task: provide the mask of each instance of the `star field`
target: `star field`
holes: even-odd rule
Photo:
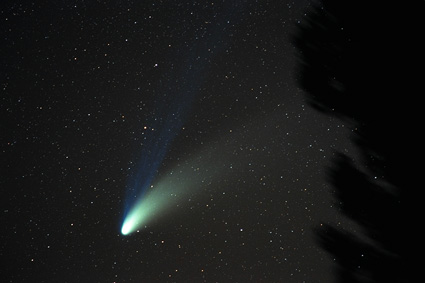
[[[1,216],[2,224],[0,254],[6,261],[0,272],[6,282],[331,282],[333,259],[315,242],[314,229],[330,222],[355,233],[357,228],[335,210],[331,188],[326,181],[326,169],[337,151],[355,155],[348,127],[342,122],[319,113],[310,107],[296,81],[296,58],[292,35],[302,21],[311,1],[244,1],[228,2],[122,1],[108,3],[101,1],[50,1],[18,3],[1,3],[0,18],[2,74],[1,79]],[[191,189],[170,210],[129,236],[120,233],[129,178],[137,167],[143,149],[156,143],[150,140],[165,114],[174,116],[169,98],[179,105],[189,103],[185,94],[188,89],[194,94],[189,109],[156,172],[157,180],[168,180],[179,188],[191,183]]]

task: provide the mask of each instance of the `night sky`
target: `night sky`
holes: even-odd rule
[[[324,224],[333,224],[353,232],[357,229],[338,213],[326,173],[337,151],[354,156],[348,126],[311,108],[296,81],[297,60],[293,37],[305,16],[311,1],[87,1],[2,1],[0,13],[1,88],[0,113],[1,194],[0,273],[4,282],[330,282],[333,277],[333,258],[316,243],[314,229]],[[138,199],[156,190],[172,196],[133,233],[124,236],[121,231],[125,216]]]

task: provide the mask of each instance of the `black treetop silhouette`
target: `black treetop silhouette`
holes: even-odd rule
[[[351,126],[353,133],[352,137],[361,154],[360,162],[355,164],[349,157],[339,153],[329,173],[329,180],[334,187],[339,209],[363,228],[362,235],[351,234],[332,226],[326,226],[317,231],[320,244],[335,258],[337,282],[411,282],[414,259],[411,254],[419,246],[413,235],[420,216],[415,210],[414,199],[420,197],[417,156],[419,151],[417,143],[420,132],[419,121],[422,89],[421,81],[424,67],[425,1],[395,2],[385,1],[349,1],[323,0],[310,11],[294,38],[299,53],[298,79],[311,105],[319,110],[347,121]]]

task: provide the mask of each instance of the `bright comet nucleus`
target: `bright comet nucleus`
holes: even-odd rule
[[[121,233],[124,235],[126,235],[130,233],[132,225],[130,221],[126,222],[124,222],[122,227],[121,229]]]

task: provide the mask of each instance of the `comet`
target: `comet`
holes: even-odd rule
[[[192,166],[204,162],[196,159],[189,160],[187,164],[165,174],[161,172],[162,165],[175,139],[191,115],[192,107],[197,95],[204,85],[210,71],[211,63],[217,55],[224,52],[231,41],[231,36],[225,37],[230,40],[223,40],[223,36],[227,33],[225,26],[229,24],[228,17],[232,16],[234,23],[237,22],[235,15],[241,15],[239,6],[229,1],[229,4],[224,5],[222,13],[218,13],[217,25],[210,25],[210,29],[207,33],[203,30],[201,35],[195,37],[190,47],[185,43],[175,49],[175,53],[170,55],[169,61],[174,62],[173,67],[165,70],[163,75],[159,81],[153,96],[146,101],[153,103],[148,108],[153,110],[141,122],[141,135],[134,139],[140,141],[141,147],[134,161],[135,166],[130,168],[124,201],[123,221],[120,232],[124,235],[128,235],[161,216],[182,203],[188,195],[197,194],[204,179],[209,177],[211,172],[199,170],[193,172]],[[211,46],[214,46],[214,52],[211,52]],[[203,158],[204,154],[200,154],[198,158]],[[198,40],[201,36],[204,40]],[[205,32],[209,36],[204,36]]]

